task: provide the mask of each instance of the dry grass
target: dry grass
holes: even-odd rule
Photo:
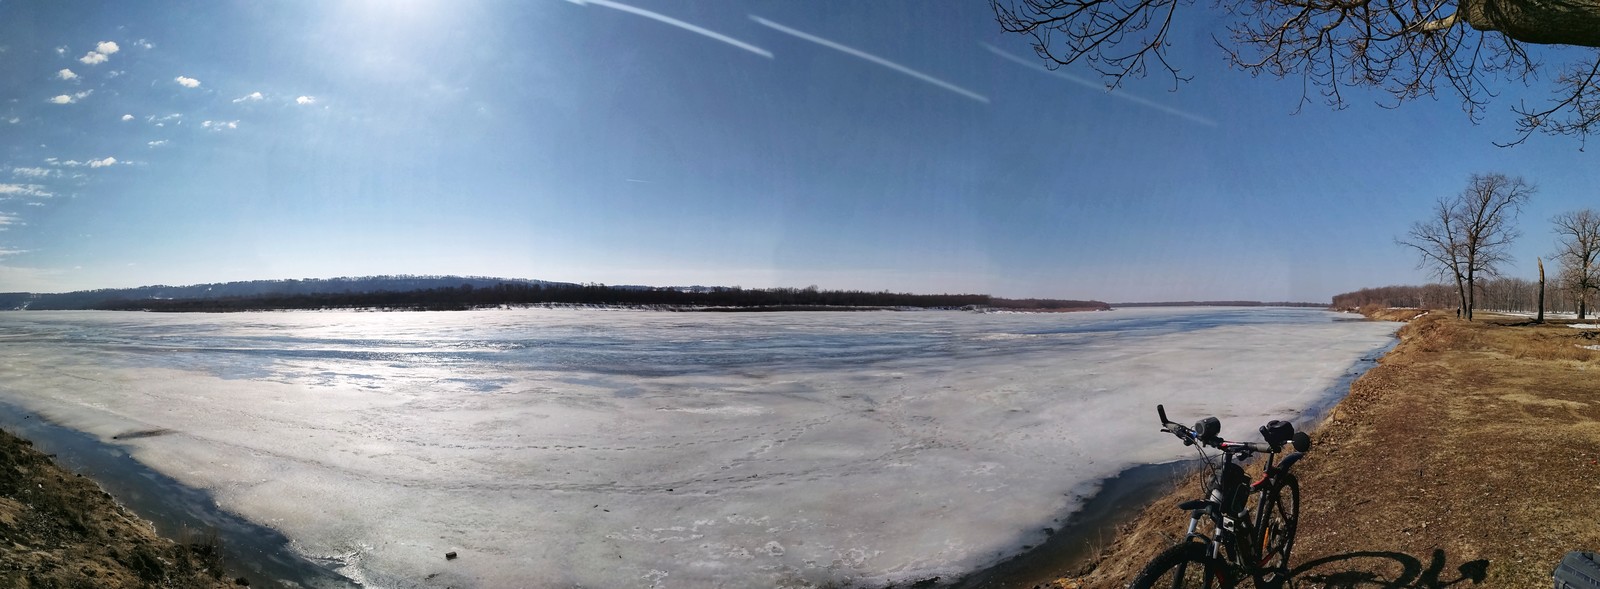
[[[1600,352],[1584,349],[1600,334],[1559,325],[1537,325],[1520,318],[1493,318],[1470,323],[1437,313],[1420,317],[1400,330],[1401,344],[1357,382],[1314,434],[1315,449],[1296,469],[1302,488],[1302,520],[1295,551],[1295,587],[1387,588],[1484,587],[1549,587],[1550,573],[1565,551],[1600,548]],[[1091,569],[1058,581],[1056,586],[1086,588],[1125,586],[1144,563],[1182,532],[1185,515],[1171,505],[1199,495],[1195,486],[1160,500],[1128,526]],[[1377,317],[1416,314],[1416,310],[1383,311]]]
[[[1376,305],[1367,305],[1356,310],[1370,319],[1382,321],[1407,322],[1430,312],[1426,309],[1412,308],[1387,308]]]
[[[0,589],[87,588],[219,588],[231,585],[223,580],[215,534],[198,534],[183,546],[157,536],[148,523],[137,520],[89,480],[63,470],[27,442],[0,431]]]

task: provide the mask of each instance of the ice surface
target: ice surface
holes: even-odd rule
[[[1600,329],[1600,324],[1570,324],[1569,326],[1573,328],[1582,329]]]
[[[342,572],[374,586],[743,587],[840,583],[878,585],[974,570],[1036,542],[1105,478],[1133,464],[1180,459],[1187,450],[1155,429],[1153,406],[1163,402],[1180,422],[1218,415],[1226,436],[1253,439],[1256,426],[1317,404],[1359,359],[1389,342],[1396,324],[1337,320],[1333,313],[1301,310],[1140,309],[1097,313],[988,315],[958,312],[693,314],[623,311],[534,310],[445,313],[263,313],[220,315],[25,312],[0,315],[0,397],[129,449],[137,459],[190,485],[211,490],[223,507],[284,532],[309,556],[343,563]],[[160,428],[169,435],[112,441],[117,434]]]

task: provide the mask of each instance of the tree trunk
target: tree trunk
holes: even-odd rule
[[[1467,320],[1472,321],[1475,302],[1475,278],[1473,269],[1469,268],[1466,280],[1466,293],[1467,299],[1464,313]]]
[[[1559,44],[1592,47],[1600,47],[1600,0],[1462,0],[1457,11],[1471,27],[1481,31],[1498,31],[1517,41],[1539,44]]]
[[[1536,323],[1544,323],[1545,295],[1545,274],[1542,259],[1538,259],[1539,277],[1538,311]]]

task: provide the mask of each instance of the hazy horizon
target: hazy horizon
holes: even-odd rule
[[[487,276],[454,274],[436,275],[396,274],[390,275],[271,278],[237,281],[213,281],[177,284],[141,284],[130,286],[119,286],[49,292],[17,291],[43,295],[102,290],[128,290],[157,287],[188,287],[212,284],[223,284],[241,282],[315,281],[349,279],[361,280],[388,277],[483,279],[513,282],[524,281],[564,284],[585,284],[580,282],[534,277],[510,276]],[[1039,296],[1029,297],[1009,297],[1000,294],[983,292],[905,292],[918,295],[959,294],[986,295],[1004,298],[1030,298],[1064,300],[1091,300],[1116,304],[1168,303],[1183,302],[1322,303],[1322,301],[1285,300],[1250,298],[1207,299],[1189,298],[1179,298],[1159,300],[1112,300],[1090,297]],[[708,288],[781,289],[787,288],[800,289],[812,287],[816,285],[782,285],[766,286],[676,283],[648,284],[633,282],[600,285],[602,286],[623,287],[679,288],[703,287]],[[857,290],[867,292],[883,292],[884,289],[821,289],[826,290]]]

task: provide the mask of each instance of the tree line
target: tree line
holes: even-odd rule
[[[114,299],[94,305],[93,309],[177,312],[218,312],[267,310],[378,309],[411,310],[457,310],[506,306],[559,305],[605,305],[694,309],[757,309],[802,310],[987,307],[1046,310],[1108,310],[1110,306],[1104,302],[1045,299],[1014,300],[978,294],[920,294],[803,288],[744,289],[739,287],[679,288],[504,282],[477,288],[473,284],[402,291],[294,293],[198,298],[156,299]]]
[[[1427,284],[1423,285],[1398,285],[1363,289],[1334,295],[1331,305],[1334,309],[1353,310],[1368,306],[1438,309],[1455,309],[1457,304],[1457,295],[1453,286],[1444,284]],[[1539,309],[1538,281],[1512,277],[1502,277],[1485,280],[1478,285],[1481,308],[1487,310],[1537,313]],[[1569,289],[1549,288],[1547,292],[1544,308],[1547,312],[1574,313],[1578,312],[1578,300]]]

